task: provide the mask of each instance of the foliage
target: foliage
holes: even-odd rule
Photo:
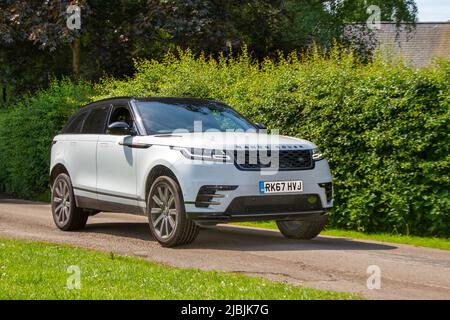
[[[202,56],[196,59],[189,51],[179,53],[179,58],[169,54],[163,62],[143,61],[138,63],[135,77],[123,81],[105,80],[98,88],[102,96],[177,96],[212,97],[226,102],[256,122],[260,122],[287,135],[294,135],[311,140],[323,148],[334,175],[336,207],[331,217],[331,225],[366,232],[384,231],[406,234],[449,236],[450,219],[450,146],[449,142],[450,98],[450,61],[443,61],[433,68],[416,70],[399,61],[391,62],[381,59],[365,65],[359,63],[353,54],[337,48],[328,56],[315,52],[302,61],[294,53],[288,57],[280,56],[278,62],[267,60],[260,64],[250,59],[245,50],[239,58],[208,59]]]
[[[6,100],[17,99],[23,93],[47,87],[50,78],[72,75],[87,80],[96,80],[106,75],[118,77],[133,75],[133,59],[150,58],[160,59],[170,49],[191,47],[193,52],[217,55],[221,52],[237,51],[245,42],[253,54],[260,59],[268,56],[275,57],[278,51],[302,50],[315,43],[328,48],[334,38],[342,38],[345,24],[351,22],[365,22],[368,17],[366,0],[329,0],[325,1],[293,0],[208,1],[204,0],[123,0],[119,2],[111,0],[52,0],[48,1],[0,0],[0,92],[3,86],[9,88],[6,97],[0,97],[0,105]],[[413,0],[377,0],[370,3],[380,5],[383,21],[414,21],[417,11]],[[69,30],[66,25],[67,14],[66,10],[69,4],[78,4],[81,8],[81,30]]]
[[[60,45],[70,43],[81,36],[85,42],[90,44],[86,48],[100,45],[105,49],[113,45],[115,50],[108,52],[94,51],[101,55],[118,51],[126,51],[132,56],[140,51],[146,51],[147,41],[160,42],[165,52],[170,44],[184,47],[189,46],[198,52],[205,51],[209,53],[226,50],[228,46],[239,47],[245,42],[262,57],[281,49],[297,49],[308,46],[313,41],[321,43],[340,37],[345,23],[364,22],[368,19],[366,0],[328,0],[324,1],[296,0],[271,1],[263,0],[238,1],[174,0],[161,1],[157,0],[144,0],[122,1],[118,6],[116,1],[82,0],[77,1],[61,0],[46,1],[44,5],[38,2],[0,0],[0,42],[11,43],[28,39],[41,48],[53,51]],[[417,8],[413,0],[378,0],[370,3],[380,7],[383,21],[414,21],[417,13]],[[69,30],[66,26],[66,8],[71,4],[77,4],[81,7],[82,26],[81,30]],[[280,35],[284,40],[278,42]],[[110,40],[116,40],[116,45]]]
[[[368,40],[367,36],[363,37],[362,34],[370,34],[370,30],[366,27],[366,23],[371,15],[366,11],[371,6],[377,6],[380,8],[381,20],[385,22],[389,21],[398,23],[403,22],[414,22],[417,14],[417,7],[414,0],[373,0],[369,2],[365,0],[335,0],[321,1],[299,0],[286,0],[284,3],[284,13],[280,22],[277,40],[275,44],[277,49],[282,49],[285,51],[289,51],[307,47],[314,43],[319,44],[323,47],[330,47],[334,39],[339,39],[343,42],[350,44],[355,42],[360,46],[363,51],[367,45],[370,49],[372,45]],[[357,24],[359,32],[355,35],[344,30],[350,24]]]
[[[26,198],[34,198],[48,190],[48,183],[50,148],[52,139],[58,132],[71,114],[81,105],[86,104],[88,96],[92,95],[92,89],[89,84],[81,83],[72,84],[69,80],[61,80],[53,83],[48,90],[39,92],[34,96],[27,97],[17,104],[1,111],[0,117],[0,190]]]
[[[5,46],[0,45],[0,109],[6,105],[13,103],[20,100],[22,94],[25,93],[35,92],[41,88],[47,88],[51,78],[60,78],[65,74],[69,74],[71,69],[69,57],[61,54],[61,49],[58,49],[54,52],[44,51],[39,49],[30,42],[26,41],[21,41],[12,46],[9,45]]]

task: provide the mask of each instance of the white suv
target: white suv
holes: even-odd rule
[[[327,209],[332,207],[332,180],[328,164],[314,144],[304,140],[267,133],[262,125],[254,124],[223,103],[211,100],[184,98],[130,98],[126,97],[103,100],[87,105],[71,117],[61,133],[52,140],[50,183],[52,191],[52,211],[55,224],[62,230],[83,229],[89,216],[102,211],[131,213],[148,216],[151,233],[164,247],[190,243],[195,239],[201,226],[230,222],[276,220],[281,233],[289,238],[310,239],[318,235],[325,225]]]

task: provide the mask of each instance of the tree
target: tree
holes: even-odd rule
[[[285,0],[284,7],[283,21],[280,27],[278,41],[274,45],[277,49],[292,50],[307,47],[313,43],[319,44],[323,46],[327,46],[331,45],[334,39],[344,42],[348,42],[360,39],[350,39],[351,35],[345,33],[345,28],[350,24],[355,24],[361,26],[360,30],[364,33],[371,32],[366,28],[366,23],[371,15],[367,12],[368,7],[374,5],[380,7],[381,21],[396,22],[399,26],[401,22],[415,22],[417,14],[417,7],[414,0],[373,0],[369,1],[365,0]]]
[[[79,55],[81,30],[73,29],[69,29],[66,24],[67,16],[66,10],[69,5],[73,4],[77,5],[84,11],[89,13],[88,7],[85,0],[75,1],[60,0],[56,1],[45,1],[44,3],[36,1],[13,1],[3,0],[0,4],[0,20],[1,40],[7,44],[23,41],[30,41],[41,49],[53,52],[60,46],[64,44],[68,44],[72,50],[73,64],[73,70],[74,74],[79,74]]]
[[[195,53],[218,54],[231,48],[237,51],[244,43],[257,58],[274,55],[279,51],[301,50],[315,43],[327,46],[335,39],[345,40],[344,29],[346,24],[354,22],[365,22],[368,17],[367,11],[368,2],[361,0],[162,0],[48,0],[44,1],[10,0],[0,0],[0,72],[1,82],[15,83],[12,91],[32,90],[45,84],[49,76],[69,75],[94,80],[106,75],[121,76],[131,75],[133,71],[133,60],[137,58],[161,58],[167,50],[178,47],[189,48]],[[417,10],[414,0],[371,0],[369,4],[375,4],[380,7],[383,21],[415,21]],[[66,10],[69,5],[78,5],[81,9],[81,29],[68,29],[66,22],[69,15]],[[23,69],[24,62],[35,64],[36,68],[18,80],[18,75],[27,71]]]

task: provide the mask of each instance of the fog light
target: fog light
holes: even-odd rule
[[[313,195],[308,195],[307,198],[307,200],[309,204],[313,204],[317,203],[318,199],[317,196]]]

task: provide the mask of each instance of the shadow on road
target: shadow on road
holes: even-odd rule
[[[144,240],[155,241],[152,236],[147,223],[143,223],[135,222],[137,223],[123,222],[94,223],[88,223],[86,226],[81,232],[88,233],[99,233],[117,236],[137,239]]]
[[[310,241],[285,239],[278,231],[245,228],[227,225],[228,226],[219,226],[214,228],[202,229],[196,241],[189,245],[179,247],[176,249],[206,249],[225,250],[248,251],[285,251],[308,250],[389,250],[398,248],[392,245],[373,243],[350,239],[320,236]],[[151,234],[147,223],[112,222],[110,223],[94,223],[88,224],[82,232],[91,233],[100,233],[123,237],[138,239],[142,240],[155,241]]]

